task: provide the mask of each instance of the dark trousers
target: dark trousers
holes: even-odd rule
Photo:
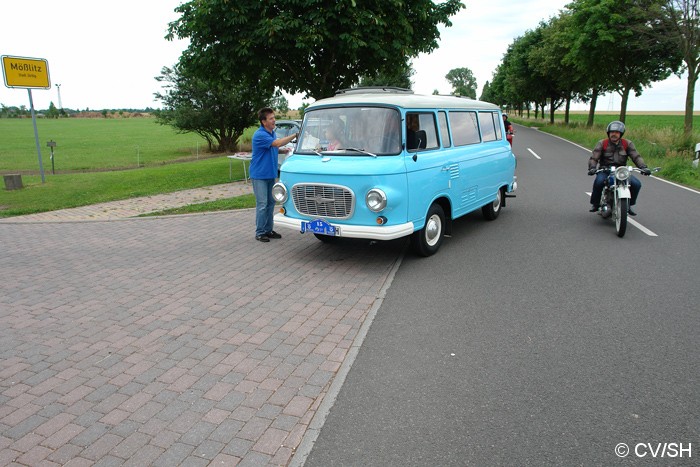
[[[601,172],[596,175],[593,186],[591,197],[591,204],[595,206],[599,206],[600,199],[605,182],[605,179],[610,175],[604,172]],[[630,205],[635,205],[641,187],[641,183],[635,176],[630,176],[629,183],[630,181],[630,190],[631,194]]]

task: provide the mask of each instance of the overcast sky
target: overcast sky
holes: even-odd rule
[[[187,43],[182,41],[169,42],[164,39],[168,23],[178,18],[173,9],[183,0],[123,0],[119,2],[103,2],[92,0],[36,0],[3,2],[3,21],[0,30],[0,55],[48,59],[52,89],[32,91],[35,109],[46,109],[51,101],[58,107],[58,83],[63,107],[75,109],[132,108],[160,107],[152,95],[161,89],[155,80],[163,66],[173,66]],[[435,88],[441,93],[448,93],[452,90],[444,77],[450,69],[465,67],[471,69],[477,80],[479,96],[486,80],[490,81],[508,46],[517,37],[558,13],[570,1],[566,0],[464,0],[467,7],[452,19],[453,27],[442,29],[440,47],[431,54],[418,57],[412,64],[416,72],[413,78],[415,93],[431,94]],[[646,90],[640,98],[632,98],[627,110],[684,110],[686,80],[673,76]],[[30,105],[26,89],[10,89],[0,84],[0,103],[9,106]],[[620,97],[602,97],[598,103],[598,110],[619,110]],[[303,96],[290,96],[290,108],[301,106]]]

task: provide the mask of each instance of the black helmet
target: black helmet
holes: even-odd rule
[[[504,112],[502,114],[503,117],[507,118],[508,116],[508,114]]]
[[[609,136],[610,131],[615,131],[620,132],[621,136],[624,135],[625,131],[625,126],[623,122],[619,121],[614,121],[610,123],[609,123],[607,127],[606,132]]]

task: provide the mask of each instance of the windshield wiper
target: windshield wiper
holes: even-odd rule
[[[345,150],[350,151],[354,151],[371,156],[375,158],[379,157],[377,155],[370,152],[363,150],[365,149],[360,149],[352,147],[348,148],[345,148]]]

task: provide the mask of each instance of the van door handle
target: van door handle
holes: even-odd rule
[[[450,167],[448,166],[443,166],[441,169],[441,171],[445,172],[450,171]]]

